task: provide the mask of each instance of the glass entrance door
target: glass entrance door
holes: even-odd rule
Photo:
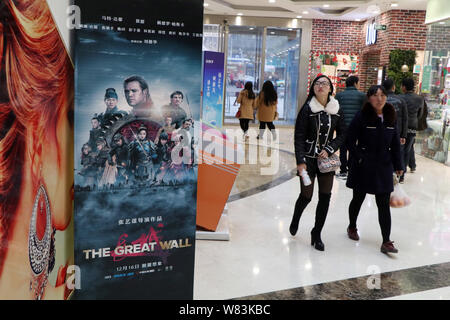
[[[227,61],[227,79],[226,90],[225,113],[225,122],[228,123],[238,122],[238,120],[234,117],[239,107],[238,103],[235,103],[240,91],[244,89],[245,82],[252,81],[255,93],[259,91],[260,80],[261,60],[263,32],[263,28],[244,26],[229,26]]]
[[[278,96],[278,102],[279,124],[291,125],[295,124],[297,109],[298,86],[300,55],[300,45],[301,29],[290,29],[268,28],[267,31],[264,76],[264,81],[268,80],[272,81],[277,92]]]

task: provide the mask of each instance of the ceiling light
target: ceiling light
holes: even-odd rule
[[[237,13],[238,16],[242,16],[244,14],[242,13]]]
[[[292,31],[293,29],[292,28],[288,28],[288,31]]]
[[[272,31],[271,33],[272,35],[276,33]]]
[[[330,7],[330,5],[328,4],[324,4],[323,7],[326,8]]]
[[[250,30],[254,30],[254,28],[252,27],[250,28],[248,29]]]
[[[362,20],[358,18],[354,20],[357,21],[358,21],[358,22]]]
[[[277,1],[275,0],[269,0],[269,3],[275,3]]]
[[[392,2],[391,7],[398,7],[398,3],[393,3]]]
[[[371,5],[367,8],[366,12],[368,13],[375,14],[379,14],[381,11],[380,7],[377,5]]]
[[[439,24],[443,25],[444,24],[446,23],[444,22],[439,22]]]
[[[301,13],[305,14],[309,14],[309,12],[308,11],[304,11]]]
[[[303,17],[299,15],[300,16],[295,17],[299,19]]]
[[[208,3],[204,3],[204,7],[208,7],[210,5]]]

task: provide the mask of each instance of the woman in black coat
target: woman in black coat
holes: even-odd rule
[[[317,250],[324,251],[324,245],[321,239],[321,232],[325,222],[328,211],[334,177],[334,171],[326,173],[321,173],[318,168],[318,158],[326,158],[335,153],[344,141],[345,137],[345,126],[343,112],[340,108],[338,101],[332,97],[333,87],[329,78],[323,75],[315,78],[311,85],[309,95],[296,120],[294,141],[298,175],[301,175],[305,169],[312,183],[306,187],[302,178],[300,179],[301,187],[301,192],[296,202],[293,217],[289,229],[291,234],[295,235],[298,229],[299,221],[304,210],[311,200],[313,195],[314,181],[317,175],[319,187],[319,201],[316,210],[316,214],[315,225],[311,232],[311,243]],[[336,131],[336,138],[333,137]]]
[[[350,239],[359,240],[356,225],[356,221],[362,204],[367,193],[375,195],[379,218],[383,239],[383,243],[381,247],[381,252],[386,253],[390,252],[397,253],[398,251],[390,240],[391,220],[389,201],[390,195],[393,190],[393,171],[398,175],[402,175],[402,161],[400,151],[400,140],[396,125],[396,115],[395,108],[390,104],[386,104],[387,93],[383,87],[375,85],[368,90],[368,101],[360,112],[358,112],[348,128],[347,137],[347,145],[350,155],[350,163],[347,186],[353,189],[353,198],[349,207],[349,216],[350,222],[347,232]]]

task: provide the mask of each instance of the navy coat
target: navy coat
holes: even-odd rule
[[[349,172],[346,186],[355,190],[355,191],[373,194],[389,193],[393,191],[393,174],[394,170],[402,170],[402,159],[400,151],[400,139],[396,124],[396,115],[395,108],[390,104],[386,104],[383,109],[383,121],[377,115],[370,103],[366,103],[361,111],[356,114],[347,131],[347,147],[350,153],[349,162]]]

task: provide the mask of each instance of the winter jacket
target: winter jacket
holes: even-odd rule
[[[316,158],[319,153],[324,149],[330,155],[336,152],[344,141],[346,128],[343,112],[339,105],[338,101],[331,97],[326,107],[322,106],[314,96],[310,101],[307,101],[298,114],[295,127],[294,142],[296,159],[297,165],[307,162],[305,157]],[[336,131],[336,137],[333,136]]]
[[[347,132],[347,147],[350,153],[349,170],[346,186],[357,191],[372,194],[376,194],[389,193],[393,191],[393,174],[394,170],[402,170],[403,168],[400,150],[400,140],[396,125],[396,114],[395,109],[391,104],[386,104],[383,109],[383,120],[378,116],[370,103],[366,103],[361,112],[358,113],[352,121]]]
[[[240,108],[239,109],[241,112],[239,119],[254,119],[253,113],[254,107],[254,103],[255,99],[249,99],[248,96],[248,91],[246,90],[242,90],[239,94],[239,95],[236,102],[240,104]]]
[[[257,117],[259,121],[266,122],[273,122],[275,119],[275,114],[277,110],[277,102],[274,103],[270,105],[266,105],[264,99],[264,94],[262,91],[255,100],[254,105],[255,109],[257,109]]]
[[[338,100],[340,107],[343,111],[346,126],[348,126],[351,122],[356,113],[361,110],[363,105],[367,99],[365,93],[358,91],[356,87],[352,86],[353,87],[348,87],[343,91],[336,94],[336,100]]]
[[[401,95],[401,97],[406,103],[408,111],[408,129],[417,130],[418,128],[418,119],[422,116],[424,105],[424,98],[418,95],[411,91],[405,94]]]
[[[401,138],[405,138],[405,140],[407,136],[408,124],[408,110],[406,104],[406,102],[398,95],[396,95],[393,91],[389,91],[391,92],[388,92],[387,100],[386,102],[394,106],[397,116],[397,127],[400,137]]]

